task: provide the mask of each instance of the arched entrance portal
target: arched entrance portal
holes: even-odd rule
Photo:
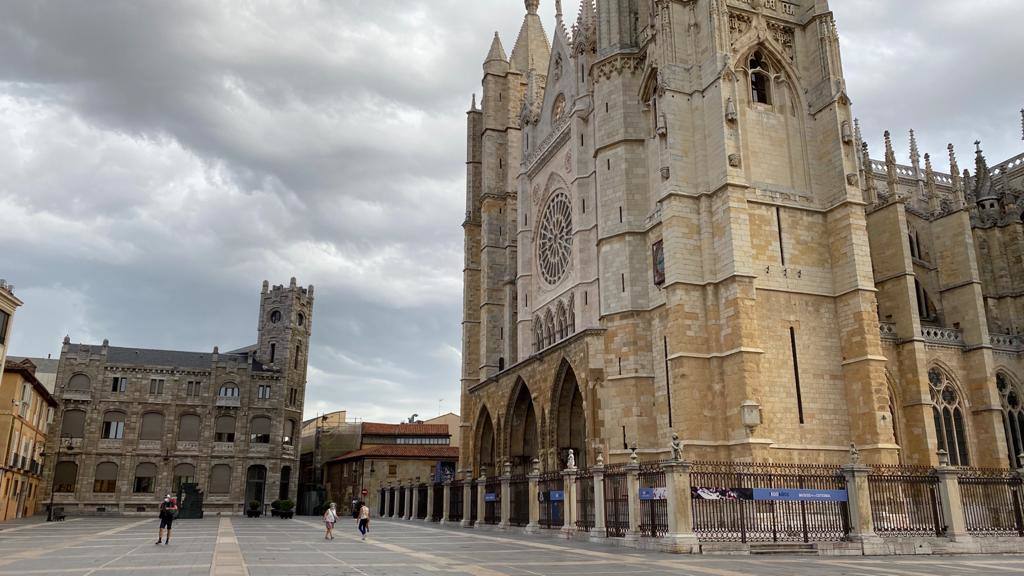
[[[486,407],[482,407],[478,422],[477,431],[477,447],[476,458],[477,468],[474,472],[474,477],[480,477],[481,467],[486,468],[486,474],[491,477],[500,475],[502,471],[495,469],[495,433],[493,424],[489,412]]]
[[[572,449],[575,455],[576,465],[581,468],[588,468],[586,448],[587,433],[582,394],[575,374],[568,362],[563,361],[560,368],[553,401],[554,412],[552,418],[555,434],[554,443],[557,449],[557,469],[561,470],[567,467],[568,450]]]
[[[509,454],[513,474],[526,474],[530,472],[532,467],[532,460],[538,456],[538,441],[537,420],[531,396],[525,384],[520,380],[517,384],[515,393],[513,393],[509,420]]]
[[[266,478],[267,478],[267,470],[265,466],[259,465],[252,465],[247,469],[246,486],[246,506],[248,507],[250,503],[254,501],[258,502],[261,509],[264,503]]]

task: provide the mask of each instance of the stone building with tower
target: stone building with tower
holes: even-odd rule
[[[560,0],[553,34],[547,34],[537,13],[538,0],[526,0],[526,16],[510,53],[496,33],[483,61],[482,98],[468,110],[460,465],[475,479],[509,462],[512,475],[526,474],[536,458],[542,471],[562,470],[570,447],[584,469],[597,459],[623,463],[634,446],[642,459],[666,459],[673,431],[680,436],[688,459],[835,464],[846,461],[852,443],[867,464],[937,464],[940,448],[957,464],[1006,468],[1024,448],[1024,366],[1022,362],[1024,225],[1021,221],[1024,163],[1020,156],[990,168],[979,148],[973,173],[960,174],[953,151],[950,174],[942,174],[914,151],[914,166],[897,165],[890,146],[884,161],[872,160],[863,147],[844,78],[836,24],[825,0],[582,0],[572,30],[564,24]]]
[[[252,500],[264,505],[279,499],[296,499],[298,458],[314,297],[313,286],[300,287],[293,278],[288,286],[263,283],[257,325],[257,344],[228,352],[188,352],[111,346],[106,340],[101,344],[73,343],[65,337],[57,372],[55,396],[60,405],[46,448],[46,494],[67,514],[153,514],[164,493],[186,494],[185,508],[200,501],[205,512],[241,513]]]

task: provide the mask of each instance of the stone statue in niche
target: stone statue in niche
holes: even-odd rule
[[[567,469],[572,470],[576,470],[576,460],[574,452],[572,448],[568,449],[567,462]]]

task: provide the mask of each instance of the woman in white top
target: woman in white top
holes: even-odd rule
[[[329,507],[325,512],[323,517],[326,526],[325,539],[334,539],[333,529],[337,519],[336,505],[332,502]]]

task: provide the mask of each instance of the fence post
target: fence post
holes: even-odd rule
[[[442,505],[442,516],[440,520],[441,525],[449,522],[449,517],[451,502],[451,479],[446,479],[443,484]]]
[[[576,494],[576,481],[578,474],[578,470],[574,467],[563,471],[563,525],[561,531],[562,536],[568,539],[572,538],[576,528],[577,510],[575,494]]]
[[[628,521],[628,528],[625,535],[625,540],[635,542],[639,541],[640,533],[640,510],[639,487],[639,465],[635,451],[631,456],[631,461],[625,468],[627,481]]]
[[[503,473],[500,479],[501,483],[500,491],[500,498],[499,502],[500,510],[499,529],[506,530],[510,527],[511,511],[511,462],[505,462]]]
[[[471,526],[472,520],[472,502],[471,504],[472,496],[471,488],[472,482],[472,469],[468,470],[464,470],[463,499],[462,503],[463,511],[462,519],[460,525],[463,527],[467,527]]]
[[[675,461],[664,465],[667,493],[668,522],[667,533],[664,540],[667,550],[678,553],[692,553],[699,545],[697,537],[694,532],[691,496],[690,463],[685,461]]]
[[[538,533],[540,528],[539,525],[540,509],[538,497],[539,493],[539,481],[540,477],[539,464],[539,460],[535,458],[532,463],[533,469],[528,477],[529,520],[524,532],[531,533]]]
[[[847,505],[850,531],[847,538],[851,541],[866,544],[881,544],[881,539],[875,532],[872,513],[869,481],[868,477],[872,471],[871,467],[862,464],[854,457],[850,463],[843,466],[842,470],[846,480],[847,496]]]
[[[482,528],[484,525],[485,512],[486,500],[485,502],[486,484],[487,477],[485,467],[481,465],[481,475],[477,482],[477,516],[475,519],[475,528]]]
[[[602,455],[599,451],[596,461],[596,465],[592,469],[593,474],[594,506],[594,510],[595,524],[591,531],[590,539],[593,541],[601,541],[607,537],[606,518],[606,511],[604,483],[604,473],[605,469]]]
[[[939,459],[941,464],[934,470],[939,480],[939,489],[942,506],[943,518],[946,524],[946,537],[953,541],[966,541],[971,538],[966,527],[966,523],[958,477],[958,470],[948,465],[948,456],[945,452],[940,450]]]
[[[426,496],[427,502],[426,513],[423,519],[424,522],[429,522],[433,515],[434,511],[433,507],[434,505],[434,486],[433,482],[427,482],[427,491]]]

